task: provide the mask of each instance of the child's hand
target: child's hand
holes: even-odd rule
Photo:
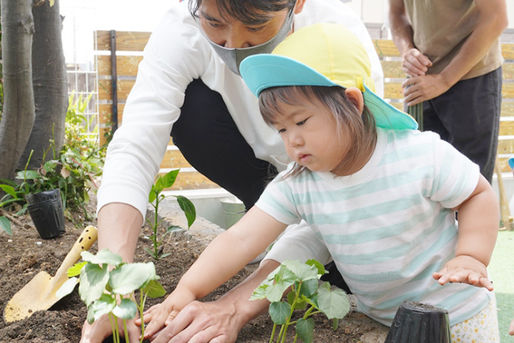
[[[447,262],[443,269],[433,274],[433,278],[443,285],[449,282],[456,282],[467,283],[479,287],[484,287],[491,291],[493,290],[493,283],[488,279],[486,266],[481,262],[471,256],[461,255],[454,258]]]
[[[175,318],[179,311],[188,304],[196,299],[191,293],[185,290],[180,290],[177,288],[161,303],[151,307],[143,313],[143,318],[145,323],[149,323],[147,327],[145,327],[145,338],[149,338],[159,331],[164,326],[168,324],[168,322]],[[135,320],[136,325],[141,325],[141,319]]]

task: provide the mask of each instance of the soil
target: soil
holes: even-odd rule
[[[96,223],[87,221],[79,214],[74,214],[73,220],[66,219],[66,233],[58,238],[46,240],[41,239],[35,228],[29,215],[14,217],[13,212],[6,212],[13,220],[12,226],[13,236],[8,236],[5,232],[0,232],[0,308],[2,312],[9,299],[39,272],[44,270],[53,276],[85,225]],[[8,324],[0,320],[0,343],[9,342],[59,343],[72,342],[79,342],[82,325],[88,311],[75,290],[72,294],[62,299],[47,311],[37,312],[27,319]],[[200,236],[186,232],[167,236],[164,251],[172,254],[157,261],[152,259],[143,249],[151,246],[151,242],[144,236],[150,236],[150,229],[146,227],[139,239],[135,260],[142,262],[154,261],[161,282],[168,293],[173,290],[180,277],[195,260],[208,242]],[[386,328],[358,313],[350,313],[339,325],[335,332],[331,327],[331,322],[320,315],[315,317],[315,325],[314,342],[330,343],[359,342],[383,342],[387,333]],[[266,315],[261,315],[246,325],[240,333],[237,342],[267,342],[272,329],[271,319]],[[209,295],[205,300],[215,299],[240,282],[257,267],[250,265],[228,282]],[[163,299],[149,299],[146,306],[153,305]],[[94,205],[90,204],[88,210],[94,214]],[[96,244],[90,250],[96,253]],[[73,222],[80,223],[78,228]],[[293,342],[292,336],[288,342]]]

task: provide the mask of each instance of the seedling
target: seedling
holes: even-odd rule
[[[95,255],[85,251],[80,254],[84,262],[76,264],[68,270],[69,280],[64,283],[57,293],[59,298],[71,293],[78,282],[79,284],[79,295],[88,308],[87,321],[92,323],[102,316],[107,314],[111,324],[114,343],[120,343],[120,334],[118,324],[118,319],[122,319],[125,341],[128,343],[127,320],[135,318],[138,311],[142,320],[143,319],[144,306],[147,298],[155,298],[165,296],[165,291],[161,284],[156,280],[160,279],[156,274],[154,263],[123,263],[120,256],[107,250],[102,250]],[[144,337],[144,320],[141,322],[141,337]],[[136,298],[135,292],[139,290],[139,303],[135,302]]]
[[[153,250],[145,249],[155,260],[169,255],[170,254],[163,254],[161,249],[162,241],[158,239],[157,231],[159,226],[158,211],[160,202],[166,198],[162,193],[163,190],[172,186],[176,179],[180,169],[176,169],[171,171],[164,175],[160,176],[152,187],[149,196],[149,202],[154,209],[154,215],[153,222],[147,221],[153,232],[150,238],[153,244]],[[192,225],[196,218],[196,211],[194,205],[190,200],[183,196],[177,195],[179,196],[175,196],[180,207],[186,216],[188,228]],[[166,234],[181,229],[180,227],[172,226],[167,229]]]
[[[316,260],[310,260],[303,264],[297,261],[285,261],[262,282],[253,292],[250,300],[267,299],[271,302],[269,309],[269,314],[274,324],[270,338],[269,343],[275,342],[284,343],[286,339],[286,334],[289,326],[294,325],[296,331],[294,342],[299,338],[305,343],[310,343],[313,339],[314,321],[311,316],[318,313],[324,313],[328,319],[332,319],[334,331],[338,325],[338,320],[343,318],[350,311],[350,306],[347,295],[339,288],[332,289],[328,282],[319,283],[320,277],[326,273],[324,266]],[[297,320],[292,320],[294,310],[306,310],[301,318]],[[290,289],[285,300],[281,300],[286,289]],[[274,340],[278,325],[279,329],[277,340]]]

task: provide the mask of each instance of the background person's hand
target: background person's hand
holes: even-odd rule
[[[82,328],[82,333],[80,343],[102,343],[104,339],[112,335],[112,330],[110,322],[108,316],[104,315],[93,323],[89,324],[86,319]],[[140,328],[134,324],[134,320],[128,320],[127,323],[127,328],[129,335],[129,339],[130,343],[138,343],[140,335]],[[120,320],[119,326],[120,328],[120,335],[124,335],[123,327]]]
[[[509,333],[509,335],[514,336],[514,319],[513,319],[510,324]]]
[[[236,314],[236,310],[233,303],[223,303],[223,301],[204,302],[194,301],[188,305],[172,320],[168,320],[165,327],[151,338],[152,343],[184,343],[188,342],[203,343],[231,343],[236,341],[239,331],[246,321],[241,320]]]
[[[405,80],[402,84],[404,92],[404,102],[409,106],[415,105],[424,101],[432,99],[446,92],[449,88],[446,82],[440,74],[431,74],[415,77],[411,77]]]
[[[425,75],[432,63],[429,59],[418,50],[414,48],[408,50],[403,54],[402,59],[402,69],[408,76],[413,77]]]
[[[461,256],[457,256],[446,263],[444,267],[438,272],[433,273],[433,278],[438,281],[441,285],[454,282],[467,283],[479,287],[484,287],[491,291],[493,290],[493,283],[488,279],[486,266],[478,260],[470,256],[462,255]]]

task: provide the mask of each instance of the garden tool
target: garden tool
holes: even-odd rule
[[[81,252],[90,248],[97,238],[97,229],[92,226],[88,226],[83,231],[69,252],[53,277],[44,271],[39,272],[34,278],[13,296],[4,309],[4,321],[7,323],[28,318],[36,311],[47,310],[60,299],[56,294],[60,287],[68,280],[67,271],[72,266],[79,260]]]

